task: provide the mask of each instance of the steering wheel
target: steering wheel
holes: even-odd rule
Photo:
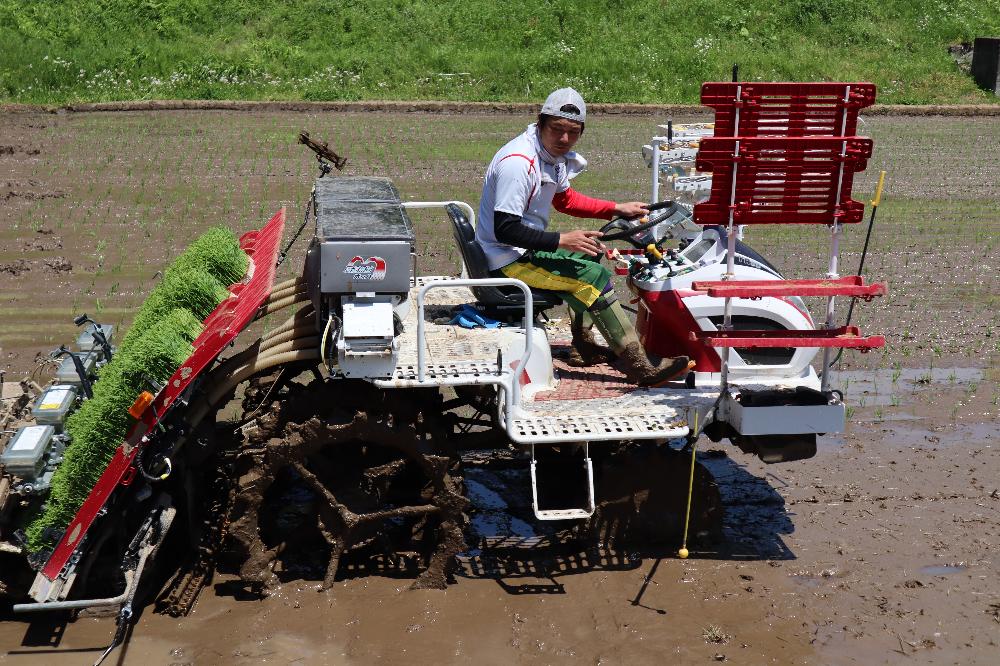
[[[651,229],[675,212],[678,206],[675,201],[662,201],[649,204],[647,208],[651,213],[663,209],[670,209],[667,213],[656,215],[651,215],[647,222],[633,227],[627,218],[615,218],[598,230],[603,234],[600,241],[612,241],[624,239],[636,244],[632,239],[635,235]]]

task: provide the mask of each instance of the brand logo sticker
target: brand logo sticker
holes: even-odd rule
[[[366,280],[377,281],[384,280],[386,276],[386,261],[381,257],[373,256],[366,259],[360,256],[355,256],[349,261],[344,270],[344,274],[349,275],[358,280]]]

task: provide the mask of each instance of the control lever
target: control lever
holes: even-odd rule
[[[77,375],[79,376],[85,397],[89,399],[93,397],[92,384],[87,374],[85,367],[77,354],[69,350],[65,345],[61,345],[60,348],[50,353],[50,358],[57,359],[69,354],[72,359]]]
[[[111,361],[113,355],[112,348],[100,324],[90,318],[85,313],[74,318],[74,324],[79,327],[87,323],[92,324],[91,334],[95,341],[101,346],[107,361]]]

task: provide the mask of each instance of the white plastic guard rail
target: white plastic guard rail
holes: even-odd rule
[[[462,209],[469,217],[470,223],[474,229],[476,225],[476,218],[474,210],[469,203],[455,200],[449,201],[423,202],[402,202],[401,205],[404,208],[412,208],[416,209],[423,208],[443,208],[449,205],[455,205]]]
[[[417,378],[419,383],[424,383],[426,372],[425,329],[425,318],[424,301],[426,293],[434,288],[445,287],[500,286],[513,286],[519,288],[524,295],[524,308],[525,351],[515,367],[512,381],[510,375],[498,377],[495,383],[503,387],[507,396],[505,407],[505,421],[509,435],[512,424],[512,408],[520,405],[520,378],[531,355],[534,316],[533,315],[533,298],[530,288],[523,281],[509,278],[485,278],[478,279],[442,280],[428,283],[421,287],[417,295],[418,318],[417,327]]]
[[[476,229],[476,217],[475,212],[471,205],[465,202],[457,200],[450,200],[446,201],[435,201],[421,202],[417,201],[407,202],[402,202],[401,207],[406,208],[418,209],[425,208],[443,208],[449,205],[455,205],[462,209],[467,215],[473,229]],[[461,276],[464,280],[469,277],[463,261],[461,268],[462,268]]]

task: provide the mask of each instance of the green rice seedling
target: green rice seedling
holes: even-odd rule
[[[128,410],[140,392],[149,388],[147,380],[164,383],[190,355],[193,350],[191,343],[201,332],[201,322],[191,313],[182,309],[175,309],[164,316],[155,329],[146,332],[102,369],[94,388],[94,396],[67,419],[66,430],[71,438],[64,460],[53,476],[49,498],[44,510],[27,528],[29,549],[35,551],[51,545],[50,531],[64,528],[73,517],[123,441],[132,422]]]
[[[218,280],[204,271],[185,265],[179,266],[173,265],[163,280],[151,293],[138,312],[128,333],[122,340],[121,349],[125,352],[150,329],[158,328],[162,319],[174,309],[181,308],[187,310],[199,320],[204,320],[229,293]]]
[[[249,259],[240,247],[238,239],[232,231],[226,227],[218,226],[208,230],[192,243],[167,271],[168,276],[173,271],[200,269],[213,276],[225,287],[241,281],[247,270]]]

